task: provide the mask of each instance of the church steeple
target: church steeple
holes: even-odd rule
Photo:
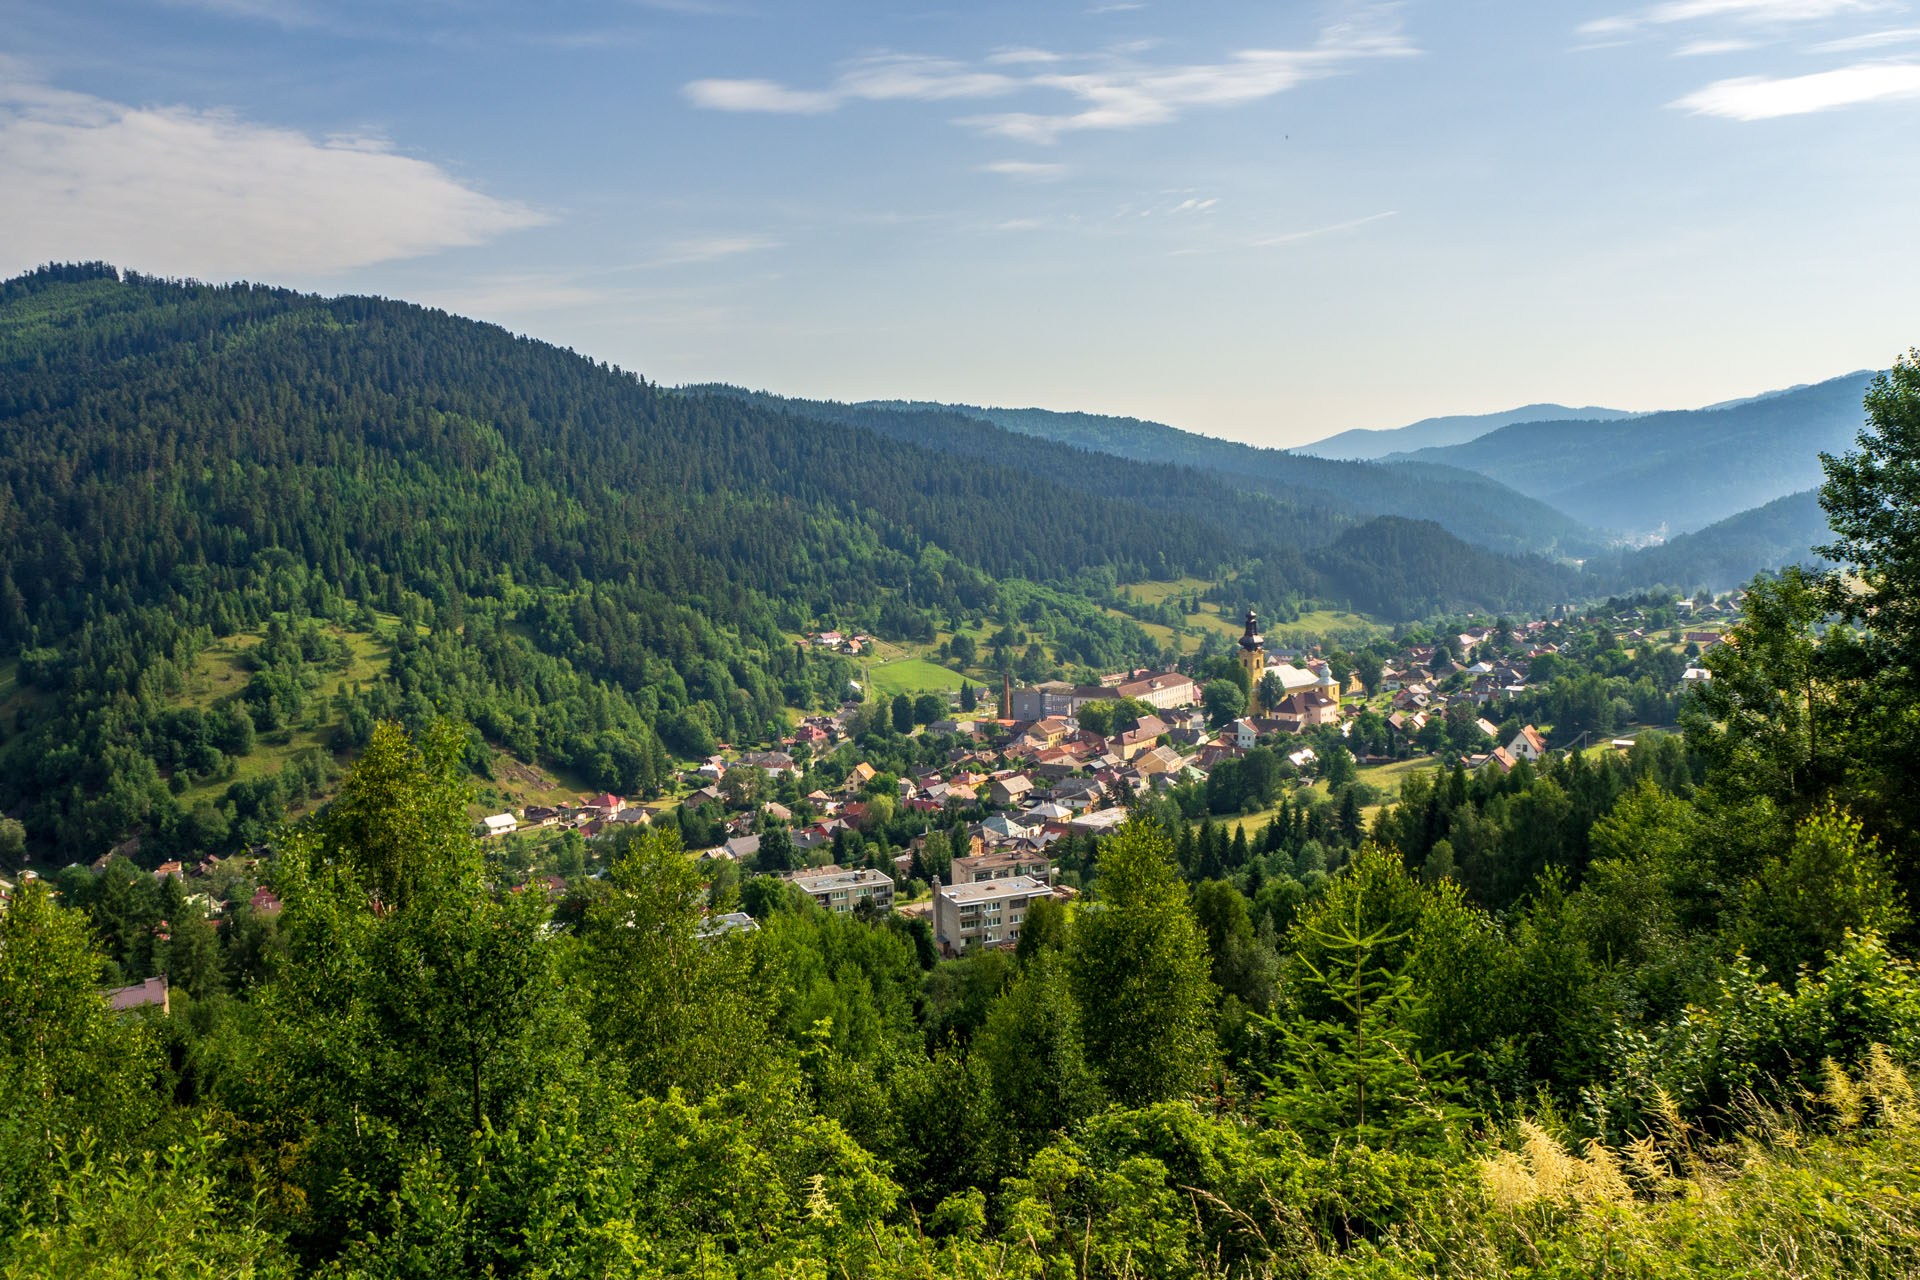
[[[1259,704],[1259,685],[1264,674],[1266,661],[1264,636],[1259,632],[1256,612],[1250,608],[1246,616],[1244,632],[1238,643],[1241,663],[1249,678],[1248,708],[1250,712],[1262,710]]]
[[[1264,650],[1264,637],[1258,631],[1256,612],[1250,608],[1245,618],[1245,631],[1238,643],[1244,652],[1260,652]]]

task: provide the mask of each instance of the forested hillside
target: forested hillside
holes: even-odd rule
[[[475,740],[573,771],[583,783],[647,795],[662,785],[671,754],[700,754],[718,739],[756,740],[786,723],[787,709],[839,701],[851,669],[795,650],[791,634],[822,620],[892,635],[931,635],[935,613],[1009,614],[1043,624],[1072,661],[1118,666],[1158,652],[1141,630],[1080,600],[1072,584],[1215,573],[1241,550],[1214,525],[1173,510],[1084,497],[1014,468],[970,465],[872,434],[726,402],[663,394],[636,377],[488,326],[377,298],[320,299],[262,287],[185,285],[75,267],[41,271],[0,288],[0,644],[19,653],[9,710],[0,805],[23,814],[34,842],[90,857],[132,831],[167,841],[192,818],[175,795],[228,772],[260,733],[279,733],[330,700],[353,745],[380,714],[421,726],[439,709],[480,728]],[[279,619],[285,628],[242,690],[203,710],[176,706],[199,657],[219,638]],[[376,682],[347,686],[332,669],[320,625],[385,635],[392,658]]]
[[[1415,451],[1395,457],[1471,469],[1551,505],[1592,527],[1625,533],[1693,531],[1819,483],[1819,453],[1848,448],[1859,426],[1861,397],[1872,375],[1859,373],[1726,407],[1661,413],[1613,421],[1528,422],[1504,427],[1464,444]]]
[[[874,402],[860,406],[791,400],[796,411],[865,422],[863,411],[938,416],[899,419],[900,427],[931,443],[951,432],[955,415],[994,424],[1020,441],[1002,441],[1003,456],[1033,450],[1032,440],[1053,441],[1079,449],[1138,461],[1204,470],[1219,484],[1273,497],[1309,514],[1313,524],[1303,542],[1326,543],[1341,529],[1382,513],[1435,522],[1466,542],[1508,552],[1560,552],[1576,555],[1594,543],[1592,533],[1554,509],[1474,473],[1446,466],[1377,465],[1335,461],[1241,444],[1138,419],[1032,409],[1015,410],[902,402]]]
[[[1624,583],[1665,583],[1686,589],[1726,590],[1748,579],[1755,571],[1818,563],[1813,548],[1830,542],[1832,535],[1814,489],[1783,497],[1656,546],[1624,555],[1618,575]]]

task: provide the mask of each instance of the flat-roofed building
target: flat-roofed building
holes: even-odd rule
[[[870,901],[877,910],[890,910],[893,904],[894,881],[882,872],[870,869],[848,870],[835,869],[796,873],[789,878],[810,895],[820,905],[836,912],[849,912],[862,901]]]
[[[1032,901],[1053,895],[1052,887],[1031,876],[1021,875],[938,887],[934,896],[934,935],[944,953],[955,956],[973,946],[994,947],[1015,944]]]

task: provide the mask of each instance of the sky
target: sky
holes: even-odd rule
[[[924,5],[843,0],[0,0],[0,276],[48,261],[103,260],[149,273],[404,298],[504,325],[672,384],[717,380],[807,397],[920,399],[1126,414],[1268,446],[1540,401],[1644,410],[1689,407],[1885,364],[1920,338],[1920,0],[1406,0],[1402,3],[1104,0]]]

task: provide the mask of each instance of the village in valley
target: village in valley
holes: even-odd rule
[[[677,822],[687,849],[714,871],[712,932],[756,928],[751,898],[756,886],[776,882],[832,911],[923,920],[940,955],[1016,945],[1035,901],[1071,902],[1098,843],[1148,797],[1172,797],[1189,816],[1220,824],[1221,839],[1258,840],[1277,819],[1337,847],[1342,823],[1350,845],[1410,772],[1427,767],[1506,775],[1563,751],[1631,751],[1637,733],[1673,725],[1669,714],[1638,723],[1628,702],[1616,699],[1600,732],[1529,715],[1553,680],[1588,671],[1600,650],[1663,658],[1659,707],[1675,708],[1688,685],[1711,677],[1699,660],[1739,612],[1739,597],[1640,600],[1518,623],[1470,620],[1456,632],[1374,643],[1357,654],[1269,643],[1251,611],[1229,653],[1190,659],[1167,669],[1115,671],[1090,682],[1001,680],[999,689],[960,677],[959,691],[867,696],[857,682],[837,711],[802,716],[782,742],[749,749],[724,748],[686,770],[681,795],[643,802],[608,793],[484,815],[482,834],[519,845],[528,885],[561,902],[570,879],[654,823]],[[802,637],[802,644],[852,657],[885,645],[868,635],[825,630]],[[542,872],[525,849],[558,838],[574,853]]]

